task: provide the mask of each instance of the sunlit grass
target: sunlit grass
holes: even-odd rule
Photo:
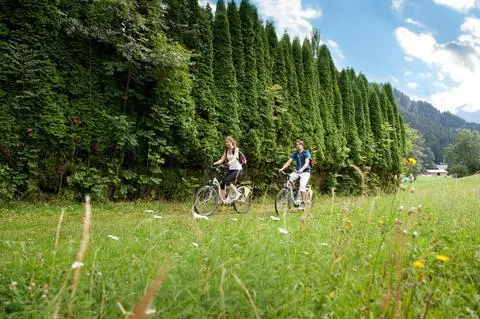
[[[278,222],[269,217],[275,215],[273,202],[262,200],[256,203],[248,215],[235,215],[233,209],[225,208],[207,221],[191,218],[191,204],[143,203],[94,204],[90,240],[76,293],[74,317],[120,317],[133,310],[161,269],[168,269],[168,274],[149,309],[152,315],[165,318],[242,317],[334,317],[339,318],[384,317],[439,318],[465,317],[478,318],[480,312],[480,176],[460,180],[425,178],[413,184],[416,192],[400,191],[396,196],[336,198],[332,212],[330,197],[318,197],[312,212],[313,218],[302,223],[300,213],[293,213]],[[84,210],[82,205],[12,204],[4,204],[0,212],[0,315],[15,318],[53,316],[56,304],[60,305],[60,318],[67,315],[73,279],[72,269],[82,236]],[[55,251],[56,232],[62,206],[65,211]],[[280,232],[279,227],[288,230],[288,235]],[[67,287],[59,295],[62,286]]]

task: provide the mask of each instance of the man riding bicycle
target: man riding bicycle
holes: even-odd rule
[[[278,172],[282,172],[289,167],[294,160],[296,164],[296,170],[290,174],[289,181],[295,181],[300,178],[300,184],[299,189],[301,196],[302,203],[301,201],[300,209],[304,209],[305,202],[307,199],[306,187],[310,178],[310,174],[311,170],[310,163],[311,155],[309,151],[304,149],[305,143],[300,140],[295,141],[296,152],[290,155],[290,158]]]

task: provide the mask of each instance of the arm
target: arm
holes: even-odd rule
[[[228,164],[232,164],[234,161],[239,159],[239,151],[238,147],[236,147],[234,152],[234,156],[232,160],[228,162]]]
[[[289,159],[283,166],[279,171],[282,172],[287,168],[289,167],[292,162],[292,159]]]
[[[306,159],[304,166],[298,171],[301,173],[309,166],[309,161]]]
[[[222,157],[216,162],[212,164],[214,165],[218,165],[224,162],[225,160],[225,156],[226,152],[225,151],[222,155]]]

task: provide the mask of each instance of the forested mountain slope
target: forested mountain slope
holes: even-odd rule
[[[409,97],[398,90],[394,89],[394,93],[399,106],[400,112],[408,125],[422,133],[428,145],[431,149],[435,156],[435,162],[439,163],[444,161],[444,148],[449,144],[453,143],[457,130],[461,128],[480,130],[480,124],[468,122],[461,118],[449,112],[441,112],[428,102],[422,101],[412,101]]]

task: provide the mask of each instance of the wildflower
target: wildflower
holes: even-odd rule
[[[448,256],[442,255],[438,255],[437,254],[436,259],[440,261],[445,262],[449,261],[450,258]]]
[[[282,227],[280,227],[279,230],[279,232],[285,235],[288,235],[288,230]]]
[[[408,234],[408,231],[405,229],[403,229],[403,233],[404,235]]]
[[[418,232],[414,231],[413,233],[413,237],[418,237]]]
[[[402,204],[399,208],[399,211],[402,212],[404,211],[404,207]]]
[[[203,219],[207,220],[210,219],[206,216],[201,215],[196,213],[192,211],[192,215],[194,219]]]
[[[416,189],[413,187],[410,189],[411,194],[412,193],[414,193]]]
[[[153,215],[153,218],[156,219],[162,219],[162,216],[157,215]]]
[[[414,262],[413,263],[414,268],[419,269],[424,269],[424,263],[422,261],[418,261],[418,260]]]
[[[417,208],[418,211],[421,211],[422,209],[422,205],[419,205]]]
[[[106,236],[114,240],[118,241],[119,239],[119,237],[112,235],[108,235]]]
[[[382,220],[378,220],[378,225],[383,225],[383,221]]]
[[[280,217],[270,216],[270,219],[273,221],[279,221],[282,219],[278,218]]]
[[[17,283],[16,281],[12,281],[10,285],[9,286],[10,289],[12,290],[16,289]]]
[[[154,309],[148,309],[146,310],[145,311],[145,315],[152,315],[156,313],[156,310]]]
[[[231,221],[236,222],[239,220],[236,218],[231,218]]]
[[[329,246],[329,244],[327,243],[320,243],[320,245],[325,246]]]
[[[145,213],[154,213],[154,210],[144,210]]]
[[[72,269],[76,269],[81,268],[84,264],[82,262],[76,261],[72,264],[71,268],[72,266]]]
[[[192,242],[192,246],[197,247],[199,247],[199,244],[195,242]]]
[[[415,207],[411,207],[408,212],[410,214],[414,213],[416,210],[416,208]]]
[[[46,299],[47,297],[47,295],[46,294],[42,294],[41,297],[42,299]]]
[[[328,295],[328,296],[330,299],[334,299],[336,296],[336,295],[335,291],[331,291]]]

